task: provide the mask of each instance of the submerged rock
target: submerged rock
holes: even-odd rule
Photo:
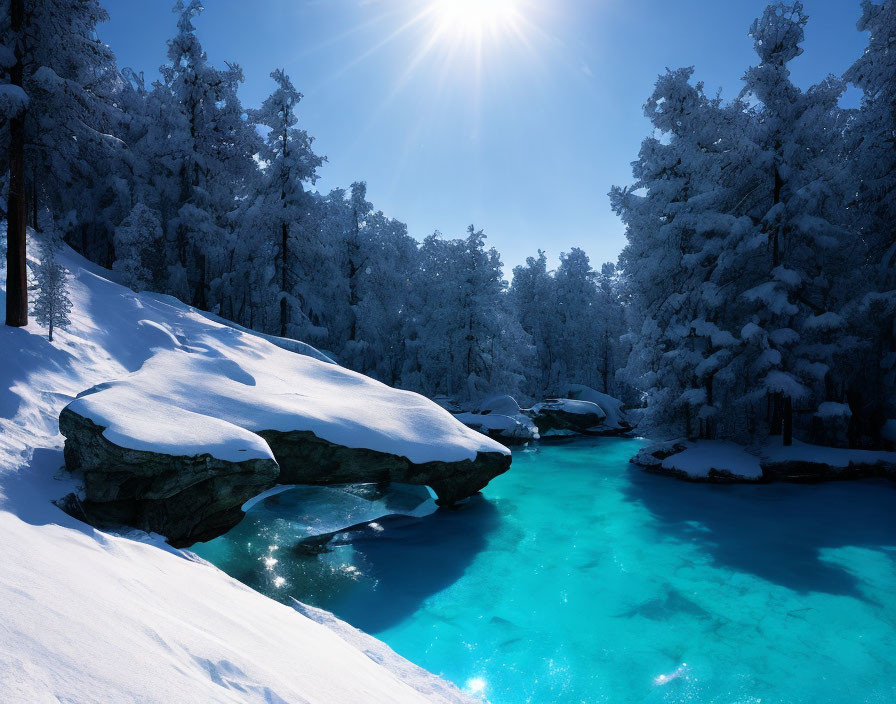
[[[121,447],[103,436],[105,428],[65,408],[60,415],[60,431],[66,438],[64,453],[67,468],[82,475],[84,483],[83,498],[76,504],[82,518],[99,528],[124,525],[165,535],[172,546],[183,547],[224,534],[244,517],[241,507],[248,499],[275,485],[280,470],[273,458],[254,457],[241,461],[232,461],[214,457],[210,454],[175,455]]]

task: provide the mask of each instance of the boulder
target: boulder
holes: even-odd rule
[[[521,413],[511,416],[490,412],[472,413],[454,413],[454,417],[468,427],[482,433],[503,444],[509,446],[524,444],[540,437],[538,428],[529,417]]]
[[[506,394],[502,394],[485,398],[474,405],[473,412],[480,414],[498,414],[510,417],[518,416],[522,412],[518,403],[514,397]]]
[[[597,431],[607,416],[600,406],[592,402],[566,399],[548,399],[532,407],[529,413],[542,435],[549,432],[554,431],[588,434],[591,429]]]
[[[285,350],[265,339],[218,324],[187,337],[155,325],[160,341],[152,356],[133,373],[82,392],[63,411],[59,424],[66,437],[67,467],[85,474],[85,518],[100,526],[118,522],[161,533],[177,546],[219,535],[240,519],[240,505],[276,482],[285,483],[333,484],[396,481],[430,486],[446,505],[476,493],[511,464],[510,452],[500,444],[464,426],[442,408],[416,393],[396,389],[321,359]]]
[[[474,459],[413,463],[406,457],[370,449],[345,447],[320,438],[308,431],[286,431],[262,430],[257,433],[267,441],[280,466],[280,484],[331,484],[397,482],[429,486],[436,494],[440,505],[451,504],[477,493],[494,477],[508,471],[511,461],[511,455],[497,452],[478,452]]]
[[[607,415],[598,428],[592,428],[590,434],[611,435],[623,435],[628,433],[634,428],[626,413],[622,409],[623,403],[618,399],[583,385],[571,384],[567,388],[567,397],[574,400],[589,401],[599,406]]]
[[[64,452],[67,469],[81,474],[84,484],[83,496],[77,501],[68,501],[67,506],[76,506],[81,518],[99,527],[128,526],[165,535],[172,546],[183,547],[224,534],[244,517],[241,506],[250,498],[272,487],[278,481],[279,469],[273,458],[254,457],[241,461],[233,461],[214,457],[210,454],[176,455],[118,446],[103,435],[105,428],[67,408],[60,414],[60,430],[66,438]]]

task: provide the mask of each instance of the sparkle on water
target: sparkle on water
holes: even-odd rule
[[[197,548],[197,552],[244,582],[276,598],[314,604],[379,637],[404,656],[494,704],[529,702],[699,702],[703,704],[891,704],[896,698],[896,487],[882,480],[816,485],[713,486],[685,483],[644,473],[627,464],[639,441],[597,438],[515,451],[512,469],[461,508],[437,510],[412,490],[397,499],[377,499],[387,510],[414,512],[414,517],[384,517],[365,527],[375,517],[337,500],[328,508],[325,489],[295,489],[261,501],[232,533]],[[329,549],[296,541],[308,532],[312,513],[332,512],[313,533],[361,522],[362,528],[339,535]]]

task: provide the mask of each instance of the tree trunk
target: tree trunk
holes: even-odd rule
[[[608,381],[609,373],[609,362],[610,352],[609,333],[605,328],[604,335],[604,350],[603,369],[602,373],[603,379],[603,393],[609,394],[609,385]]]
[[[793,420],[792,401],[790,395],[784,397],[783,402],[783,445],[788,446],[792,445],[793,437]]]
[[[38,231],[38,201],[36,181],[36,175],[33,169],[32,172],[31,205],[33,215],[32,222],[32,228],[36,231]]]
[[[9,187],[7,222],[7,271],[6,294],[6,325],[20,327],[27,325],[28,317],[26,253],[26,231],[27,215],[24,188],[24,111],[10,120]],[[23,81],[23,71],[21,37],[24,20],[24,0],[11,0],[10,11],[11,29],[16,39],[15,55],[17,60],[10,70],[10,83],[21,88]]]
[[[776,267],[780,265],[780,227],[776,225],[773,235],[773,266]],[[775,169],[775,177],[773,198],[773,202],[776,206],[780,202],[783,183],[780,173],[777,167]]]
[[[281,289],[280,312],[280,337],[287,337],[288,309],[286,298],[287,286],[287,257],[288,235],[288,226],[285,220],[281,224],[281,235],[282,239],[281,246]]]
[[[773,407],[770,431],[770,435],[780,435],[782,432],[782,418],[783,414],[782,403],[782,396],[781,392],[777,392],[772,396]]]

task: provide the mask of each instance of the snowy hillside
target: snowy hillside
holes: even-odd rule
[[[320,371],[327,389],[305,388],[310,420],[348,433],[365,428],[361,415],[340,422],[336,405],[340,375],[351,382],[342,397],[387,395],[386,388],[330,364],[290,353],[256,337],[215,322],[172,299],[136,294],[104,278],[108,274],[67,251],[60,259],[71,271],[72,326],[50,345],[43,330],[31,323],[26,329],[0,328],[0,562],[0,623],[4,624],[0,659],[0,689],[6,701],[126,701],[316,702],[320,703],[466,701],[456,688],[416,668],[385,648],[336,632],[251,590],[211,566],[164,545],[159,538],[134,533],[137,540],[102,533],[66,515],[50,502],[77,487],[65,472],[57,423],[59,411],[81,391],[99,383],[123,378],[147,364],[162,365],[176,353],[197,361],[232,382],[241,373],[223,351],[231,346],[248,359],[267,355],[306,369],[310,380]],[[395,408],[379,416],[371,406],[367,420],[380,420],[392,430],[355,434],[371,444],[393,431],[415,457],[427,457],[425,443],[453,445],[459,437],[463,455],[491,442],[435,410],[416,435]],[[264,455],[264,443],[253,434],[224,421],[182,425],[169,411],[149,439],[157,443],[201,430],[228,447],[227,437],[244,433],[242,440]],[[127,408],[133,418],[150,410],[149,402],[134,396]],[[329,405],[320,404],[322,392],[329,395]]]

